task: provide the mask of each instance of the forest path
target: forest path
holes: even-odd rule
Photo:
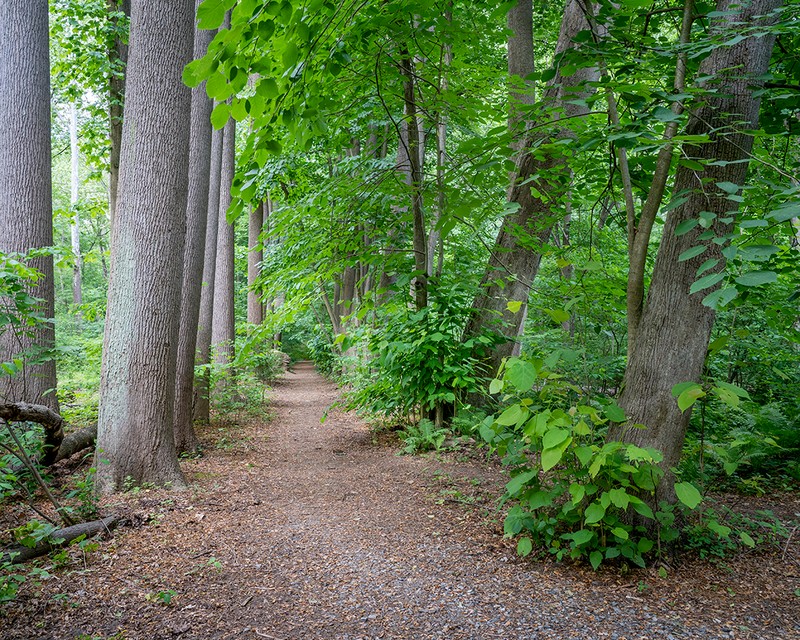
[[[62,573],[28,601],[22,599],[14,616],[0,619],[0,636],[10,638],[220,639],[224,638],[327,639],[704,638],[781,638],[798,631],[788,610],[781,616],[776,604],[766,606],[768,622],[746,606],[727,607],[724,596],[667,588],[648,594],[637,591],[637,580],[651,579],[648,574],[625,579],[546,562],[522,561],[476,511],[458,504],[435,504],[444,496],[463,497],[467,488],[503,480],[491,469],[477,463],[425,457],[397,457],[393,448],[374,443],[368,428],[352,414],[333,409],[324,424],[319,420],[339,395],[335,386],[321,378],[308,363],[300,363],[272,391],[273,420],[222,436],[204,458],[183,462],[193,488],[185,492],[145,490],[125,496],[124,506],[151,522],[146,527],[120,529],[113,541],[103,543],[84,570]],[[246,446],[232,444],[242,436]]]

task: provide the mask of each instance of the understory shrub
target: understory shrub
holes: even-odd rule
[[[625,421],[623,411],[609,399],[584,400],[581,390],[538,359],[531,361],[511,357],[504,364],[497,379],[492,381],[490,392],[502,393],[506,407],[499,414],[487,417],[480,426],[480,436],[510,470],[512,478],[506,485],[503,502],[512,504],[505,519],[503,532],[510,537],[519,536],[517,551],[522,556],[530,554],[535,546],[546,550],[558,558],[587,559],[595,569],[604,561],[616,559],[644,567],[648,555],[658,555],[681,535],[680,524],[701,505],[702,495],[692,483],[684,481],[674,485],[678,503],[653,505],[655,489],[664,472],[658,464],[664,459],[658,450],[605,439],[608,423]],[[732,529],[720,523],[714,512],[698,510],[697,527],[720,538],[730,539]],[[754,540],[744,531],[737,538],[742,545],[753,546]]]

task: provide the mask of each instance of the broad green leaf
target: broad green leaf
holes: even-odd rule
[[[566,447],[572,439],[570,436],[564,443],[558,447],[549,449],[543,449],[541,456],[541,462],[543,471],[547,471],[553,468],[557,464],[559,463],[563,456],[564,451]]]
[[[611,533],[615,536],[623,540],[628,540],[629,536],[628,531],[621,527],[616,527],[611,529]]]
[[[199,5],[197,12],[198,28],[202,30],[211,30],[219,28],[222,24],[226,12],[234,5],[236,0],[206,0]]]
[[[516,425],[520,420],[522,418],[527,416],[528,411],[518,404],[514,404],[505,409],[501,415],[497,418],[497,422],[501,425],[506,426]]]
[[[613,505],[624,510],[628,507],[630,501],[629,497],[624,488],[616,488],[608,491],[608,495]]]
[[[738,192],[741,187],[740,186],[730,182],[725,181],[723,182],[717,182],[716,185],[719,189],[729,194],[734,194]]]
[[[532,479],[537,475],[536,471],[528,471],[517,475],[506,484],[506,490],[509,495],[514,496]]]
[[[599,522],[605,515],[606,510],[599,502],[595,501],[586,508],[584,515],[586,524],[593,524]]]
[[[545,309],[545,311],[556,323],[560,324],[568,321],[570,317],[570,314],[562,309]]]
[[[750,548],[755,548],[756,544],[752,537],[747,533],[743,531],[739,531],[739,536],[743,543]]]
[[[542,442],[544,449],[553,448],[564,442],[569,437],[570,433],[568,430],[556,428],[548,431],[544,436]]]
[[[675,483],[675,492],[678,499],[686,506],[691,509],[695,509],[702,501],[702,497],[699,491],[692,483],[686,482]]]
[[[673,386],[671,390],[671,395],[676,398],[688,389],[698,386],[696,382],[682,382]]]
[[[508,369],[505,378],[519,391],[523,393],[529,391],[533,386],[537,377],[535,366],[529,362],[522,360],[518,360]]]
[[[517,550],[517,554],[522,557],[526,557],[531,553],[533,546],[531,539],[527,537],[523,537],[518,541]]]
[[[504,385],[502,380],[497,379],[493,379],[490,383],[489,388],[489,394],[496,394],[502,391]]]
[[[618,406],[615,402],[612,402],[603,408],[603,412],[610,421],[617,422],[625,422],[627,418],[622,408]]]
[[[695,385],[685,390],[678,396],[677,401],[678,406],[681,411],[682,412],[694,405],[697,400],[705,396],[706,394],[700,385],[695,384]]]
[[[702,304],[713,309],[717,309],[725,306],[739,295],[737,288],[733,286],[728,286],[717,290],[704,297]]]
[[[211,115],[211,122],[213,127],[218,130],[223,129],[229,118],[229,106],[223,102],[216,105]]]
[[[755,271],[746,273],[741,276],[736,278],[737,283],[743,286],[758,286],[774,282],[777,280],[777,273],[770,271]]]
[[[680,262],[686,261],[698,256],[705,252],[707,249],[707,245],[699,245],[690,248],[680,254],[678,260]]]
[[[696,227],[699,223],[699,219],[692,219],[686,220],[678,224],[675,230],[675,235],[679,237],[687,233]]]
[[[513,300],[508,302],[506,306],[507,310],[513,313],[518,313],[522,306],[522,301]]]
[[[533,493],[528,500],[528,506],[532,512],[543,507],[550,507],[553,503],[553,498],[551,494],[547,492],[539,490],[534,492]]]
[[[590,563],[594,570],[597,570],[603,560],[603,554],[599,551],[592,551],[589,557]]]
[[[580,529],[572,534],[572,539],[576,546],[580,546],[586,544],[592,540],[596,535],[594,531],[587,529]]]
[[[701,278],[692,284],[688,293],[693,294],[715,285],[719,283],[724,277],[724,273],[713,273]]]

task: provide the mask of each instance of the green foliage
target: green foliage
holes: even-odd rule
[[[410,425],[398,433],[405,446],[402,448],[402,453],[411,454],[433,450],[438,451],[442,446],[449,432],[447,428],[436,428],[433,422],[423,417],[417,424]]]
[[[461,334],[466,314],[465,295],[458,287],[447,288],[435,287],[431,292],[429,306],[416,312],[406,304],[394,309],[390,321],[377,328],[364,327],[363,331],[371,356],[367,361],[368,369],[356,383],[356,387],[348,396],[349,404],[382,416],[404,418],[418,412],[424,414],[446,406],[458,406],[469,393],[478,393],[479,379],[473,354],[477,345],[490,345],[492,339],[482,336],[462,343]]]
[[[704,498],[693,483],[686,481],[675,483],[676,505],[660,502],[654,509],[655,490],[664,473],[659,464],[664,459],[658,450],[605,439],[608,423],[625,421],[625,414],[612,402],[587,402],[581,398],[581,390],[539,360],[531,361],[510,357],[501,368],[500,377],[491,383],[492,393],[503,393],[505,408],[499,413],[484,420],[480,427],[480,436],[511,470],[511,480],[507,483],[503,501],[512,503],[503,525],[506,536],[522,536],[517,544],[520,555],[528,555],[538,546],[559,558],[586,559],[596,570],[604,561],[617,559],[644,567],[647,557],[661,553],[665,544],[676,541],[681,533],[678,523],[691,511],[698,511],[701,519],[693,527],[694,536],[713,534],[726,539],[731,531],[709,510],[699,511]],[[752,540],[746,532],[741,532],[740,541],[749,547]]]

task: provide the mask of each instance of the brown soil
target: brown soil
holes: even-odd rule
[[[655,569],[622,575],[618,570],[591,571],[580,565],[516,558],[512,542],[503,540],[493,497],[504,481],[495,467],[465,456],[398,457],[396,442],[377,441],[357,417],[334,409],[323,424],[319,418],[337,398],[337,389],[301,363],[273,391],[273,420],[221,434],[216,429],[204,435],[211,447],[204,458],[183,462],[191,487],[188,491],[139,490],[104,503],[104,512],[124,512],[129,523],[84,558],[78,549],[72,550],[73,564],[37,586],[25,585],[16,601],[2,606],[0,637],[10,640],[42,638],[212,639],[501,638],[800,638],[800,569],[798,532],[786,547],[758,555],[740,556],[718,566],[696,561],[669,568],[668,578],[660,578]],[[800,511],[796,497],[789,510]]]

